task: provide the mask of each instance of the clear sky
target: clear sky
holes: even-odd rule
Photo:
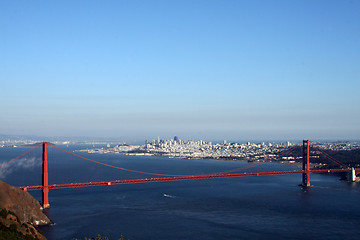
[[[287,0],[281,1],[257,0],[188,0],[162,1],[158,0],[58,1],[25,1],[0,0],[0,134],[51,136],[75,136],[108,137],[124,140],[139,140],[172,137],[176,135],[183,139],[233,140],[318,139],[360,139],[360,1],[332,0]]]

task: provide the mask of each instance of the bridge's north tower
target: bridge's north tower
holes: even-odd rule
[[[42,163],[42,200],[42,205],[44,209],[50,207],[48,195],[49,191],[48,180],[48,158],[47,147],[48,143],[47,142],[43,142],[43,146]]]

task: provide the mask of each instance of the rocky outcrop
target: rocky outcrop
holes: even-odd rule
[[[9,185],[2,181],[0,181],[0,208],[3,208],[16,214],[22,223],[29,223],[33,225],[33,226],[46,225],[51,223],[50,219],[42,212],[41,207],[38,201],[32,197],[29,193],[20,189],[20,188]]]
[[[1,209],[0,212],[0,239],[4,239],[8,240],[12,239],[23,240],[46,240],[46,238],[41,234],[40,234],[34,226],[29,223],[21,223],[19,217],[18,218],[14,212],[8,211],[5,209]]]

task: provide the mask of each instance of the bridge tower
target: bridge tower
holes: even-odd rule
[[[44,209],[50,207],[48,195],[49,191],[48,182],[48,163],[47,144],[48,144],[47,142],[43,142],[43,146],[42,163],[42,206]]]
[[[303,147],[302,170],[306,172],[302,174],[302,186],[310,187],[311,186],[310,181],[310,151],[309,140],[303,140]]]

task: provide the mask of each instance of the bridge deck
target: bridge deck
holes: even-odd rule
[[[217,174],[194,175],[171,177],[150,178],[140,179],[118,180],[107,181],[75,183],[57,184],[48,185],[49,190],[50,189],[74,188],[79,187],[102,186],[110,185],[127,184],[155,182],[175,181],[190,180],[203,179],[222,178],[237,177],[256,176],[275,175],[298,174],[303,174],[307,172],[303,170],[297,170],[295,171],[286,171],[266,172],[244,173]],[[323,173],[346,172],[350,172],[352,169],[319,169],[317,170],[310,170],[310,173]],[[27,191],[34,190],[42,190],[43,186],[41,184],[36,186],[23,186],[19,188]],[[356,172],[360,172],[360,169],[356,169]]]

